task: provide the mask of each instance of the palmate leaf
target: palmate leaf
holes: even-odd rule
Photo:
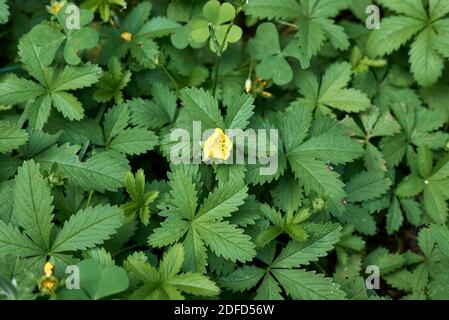
[[[250,236],[243,234],[243,229],[238,228],[236,224],[231,224],[227,221],[222,221],[224,217],[228,217],[242,205],[247,195],[247,188],[242,186],[241,182],[231,181],[218,186],[204,201],[202,206],[198,209],[198,196],[196,187],[191,178],[186,172],[176,171],[169,174],[171,191],[171,202],[174,206],[167,215],[167,219],[148,237],[149,244],[158,247],[165,246],[183,238],[183,243],[187,254],[183,269],[187,271],[204,272],[207,262],[206,245],[219,256],[231,261],[250,261],[255,255],[255,246]]]
[[[17,127],[10,123],[5,121],[0,121],[0,152],[9,152],[17,148],[26,143],[28,139],[28,135],[26,131]]]
[[[152,129],[160,128],[168,123],[172,122],[174,120],[177,104],[177,97],[166,85],[157,84],[152,88],[153,100],[144,100],[140,98],[135,98],[127,102],[131,113],[131,123],[134,125]]]
[[[328,38],[332,46],[339,50],[343,50],[349,48],[349,43],[348,38],[343,27],[336,24],[331,18],[337,14],[339,10],[346,5],[344,1],[334,0],[330,3],[327,1],[321,1],[302,0],[300,4],[304,7],[298,20],[298,31],[296,35],[298,42],[300,53],[300,61],[303,68],[309,68],[311,58],[317,54]]]
[[[146,299],[172,299],[179,300],[184,299],[183,292],[199,296],[209,297],[218,295],[220,291],[216,284],[203,274],[189,272],[180,274],[185,256],[184,245],[178,244],[171,247],[166,250],[159,265],[159,270],[148,264],[146,256],[140,253],[136,253],[128,257],[125,263],[125,267],[132,277],[136,278],[141,285],[133,294],[133,298]]]
[[[123,212],[116,206],[104,205],[100,205],[95,207],[91,207],[80,211],[74,215],[66,222],[61,230],[56,237],[50,250],[55,253],[59,252],[80,250],[92,247],[96,245],[101,244],[111,236],[121,226],[123,219]]]
[[[53,60],[52,53],[46,52],[52,49],[45,46],[38,46],[34,41],[32,37],[28,34],[22,38],[19,44],[19,53],[25,68],[40,84],[12,76],[7,77],[0,85],[0,104],[12,105],[28,101],[28,115],[31,125],[36,129],[42,129],[49,117],[52,107],[56,108],[61,113],[70,120],[81,120],[84,116],[84,110],[78,99],[73,95],[65,91],[73,90],[90,86],[97,81],[101,74],[101,70],[98,66],[89,64],[83,65],[79,67],[67,67],[63,70],[59,70],[49,66]]]
[[[358,90],[352,88],[348,89],[346,87],[351,79],[352,71],[349,63],[338,63],[332,65],[328,68],[323,76],[318,99],[318,103],[325,106],[349,112],[356,112],[366,110],[371,104],[370,100],[365,94]]]
[[[108,71],[104,73],[100,80],[98,90],[93,94],[94,99],[98,102],[105,102],[113,100],[117,103],[123,102],[123,95],[122,91],[128,84],[131,79],[132,74],[129,70],[125,70],[122,67],[118,58],[114,56],[114,57],[109,60],[108,65]]]

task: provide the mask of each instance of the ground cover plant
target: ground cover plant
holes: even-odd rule
[[[449,0],[150,0],[82,0],[78,1],[0,0],[0,24],[2,43],[0,77],[0,299],[10,299],[449,299],[449,239],[448,216],[449,182]]]

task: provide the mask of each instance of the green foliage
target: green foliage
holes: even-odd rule
[[[448,54],[446,43],[442,38],[447,38],[449,30],[447,22],[444,18],[449,12],[449,8],[441,1],[436,0],[428,2],[428,6],[425,9],[423,1],[410,1],[406,4],[403,4],[398,1],[381,0],[380,3],[388,9],[399,15],[392,15],[382,20],[380,29],[375,31],[371,34],[367,44],[369,52],[374,56],[380,56],[394,52],[411,39],[413,42],[410,46],[409,57],[410,55],[410,69],[418,83],[423,86],[429,86],[435,83],[442,74],[444,63],[444,59]]]
[[[0,299],[155,299],[422,299],[449,299],[449,204],[449,78],[447,68],[449,53],[449,6],[447,0],[236,0],[156,1],[88,0],[71,3],[67,1],[0,1],[0,19],[2,44],[0,78]],[[366,28],[366,7],[377,3],[381,13],[380,29]],[[370,289],[365,282],[373,265],[380,268],[380,288]],[[67,266],[80,271],[79,291],[67,288],[72,279]],[[80,4],[79,19],[67,8]]]

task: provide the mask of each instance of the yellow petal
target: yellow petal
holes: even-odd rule
[[[230,139],[220,128],[216,128],[213,134],[204,142],[203,149],[203,160],[206,161],[212,160],[214,159],[226,161],[230,156],[232,148],[232,143]]]
[[[44,267],[44,272],[46,277],[51,277],[53,275],[54,265],[52,263],[48,262],[47,262]]]
[[[126,41],[129,42],[131,41],[133,36],[132,35],[132,34],[128,32],[124,32],[121,34],[121,38]]]
[[[53,15],[57,15],[61,9],[65,6],[66,2],[67,1],[52,1],[50,6],[47,6],[47,10]]]
[[[56,281],[49,279],[45,279],[42,283],[42,287],[43,287],[49,290],[53,290],[56,285]]]

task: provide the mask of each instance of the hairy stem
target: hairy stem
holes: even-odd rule
[[[223,49],[224,49],[229,33],[232,27],[235,25],[237,18],[241,11],[245,2],[246,1],[242,1],[240,5],[237,7],[236,12],[232,20],[228,26],[225,33],[222,43],[221,42],[219,50],[217,53],[217,57],[214,68],[214,77],[212,93],[214,97],[216,96],[216,92],[218,80],[218,76],[221,63]]]

